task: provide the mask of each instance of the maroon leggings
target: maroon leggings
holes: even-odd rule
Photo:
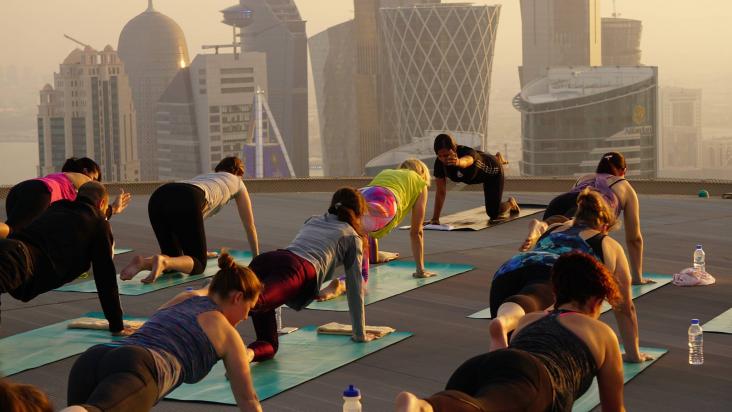
[[[264,289],[252,311],[252,318],[257,340],[248,346],[255,352],[254,361],[260,361],[273,358],[278,348],[278,334],[275,310],[285,304],[299,310],[312,300],[317,292],[317,276],[311,263],[287,250],[277,250],[261,254],[254,258],[249,266],[264,285]]]

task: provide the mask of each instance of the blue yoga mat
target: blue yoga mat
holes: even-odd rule
[[[641,296],[657,289],[671,282],[673,278],[671,275],[645,274],[644,277],[649,279],[653,279],[656,283],[641,285],[636,285],[632,286],[632,297],[635,299]],[[487,308],[472,314],[466,317],[473,319],[491,319],[490,308]],[[607,302],[604,302],[602,308],[603,313],[613,309]]]
[[[178,285],[187,283],[214,276],[218,272],[217,259],[208,259],[205,271],[201,274],[195,275],[189,275],[177,272],[165,273],[158,278],[153,284],[145,284],[140,281],[148,275],[149,271],[144,271],[140,273],[133,279],[129,281],[123,281],[117,278],[120,295],[137,296]],[[89,280],[65,285],[54,290],[61,292],[70,292],[93,293],[97,292],[96,286],[93,280]],[[229,252],[235,259],[238,264],[243,265],[248,265],[251,260],[251,253],[247,251],[241,251],[229,250]]]
[[[641,352],[647,353],[655,358],[653,361],[640,363],[623,363],[624,379],[624,383],[626,383],[634,378],[665,354],[667,353],[667,349],[640,347]],[[580,398],[576,400],[572,408],[572,412],[589,412],[600,404],[599,390],[596,378],[591,387]]]
[[[408,261],[393,261],[386,264],[375,266],[370,269],[368,285],[365,297],[366,305],[386,299],[417,288],[446,279],[453,276],[472,270],[473,266],[461,264],[439,263],[425,262],[425,269],[438,275],[428,278],[418,279],[411,276],[415,270],[415,263]],[[343,295],[331,300],[322,302],[312,302],[306,309],[336,311],[348,311],[347,296]]]
[[[251,372],[255,389],[261,401],[315,378],[410,337],[412,333],[396,332],[374,341],[366,343],[355,343],[347,336],[316,334],[316,326],[306,326],[291,334],[280,337],[279,350],[274,359],[251,365]],[[208,402],[235,405],[236,403],[225,375],[225,368],[221,360],[204,380],[194,385],[184,384],[168,395],[165,399]]]
[[[114,252],[113,252],[115,256],[124,254],[129,253],[133,251],[133,249],[123,248],[114,248]]]
[[[719,333],[732,334],[732,308],[723,313],[703,325],[703,331],[706,332]]]
[[[35,368],[76,355],[97,344],[107,343],[120,338],[114,337],[107,331],[80,329],[68,329],[67,325],[73,320],[69,320],[0,339],[0,375],[7,376]],[[96,312],[83,315],[83,317],[89,317],[104,318],[103,314]],[[145,318],[125,317],[126,320],[145,320]]]

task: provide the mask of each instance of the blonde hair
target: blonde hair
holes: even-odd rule
[[[576,222],[584,224],[594,229],[598,229],[605,225],[612,228],[616,223],[616,217],[601,194],[596,191],[589,188],[586,188],[579,193],[577,200],[578,207],[574,217]]]
[[[423,161],[416,159],[408,159],[399,164],[399,169],[405,169],[413,171],[417,173],[426,183],[428,188],[431,184],[431,177],[429,169]]]

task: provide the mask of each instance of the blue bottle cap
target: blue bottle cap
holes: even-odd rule
[[[192,287],[186,287],[186,292],[191,292],[195,289]]]
[[[702,244],[697,244],[696,247],[697,250],[702,249]]]
[[[692,319],[691,322],[692,325],[698,325],[700,323],[699,319]]]
[[[360,391],[353,385],[349,385],[348,389],[347,389],[343,392],[343,396],[346,397],[359,397],[360,395]]]

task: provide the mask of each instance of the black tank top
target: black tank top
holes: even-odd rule
[[[551,411],[571,411],[574,400],[581,396],[590,386],[597,373],[597,366],[594,358],[587,345],[576,335],[559,322],[559,315],[572,311],[557,310],[527,326],[514,336],[510,344],[510,348],[523,350],[531,354],[544,364],[552,380],[552,386],[554,390],[554,399]]]
[[[604,239],[607,236],[601,233],[598,233],[593,236],[584,240],[590,247],[603,264],[604,262],[604,256],[602,244]],[[544,238],[562,226],[557,226],[548,230],[540,236],[539,240]],[[581,230],[591,229],[586,227],[576,225],[575,228],[581,228]]]

